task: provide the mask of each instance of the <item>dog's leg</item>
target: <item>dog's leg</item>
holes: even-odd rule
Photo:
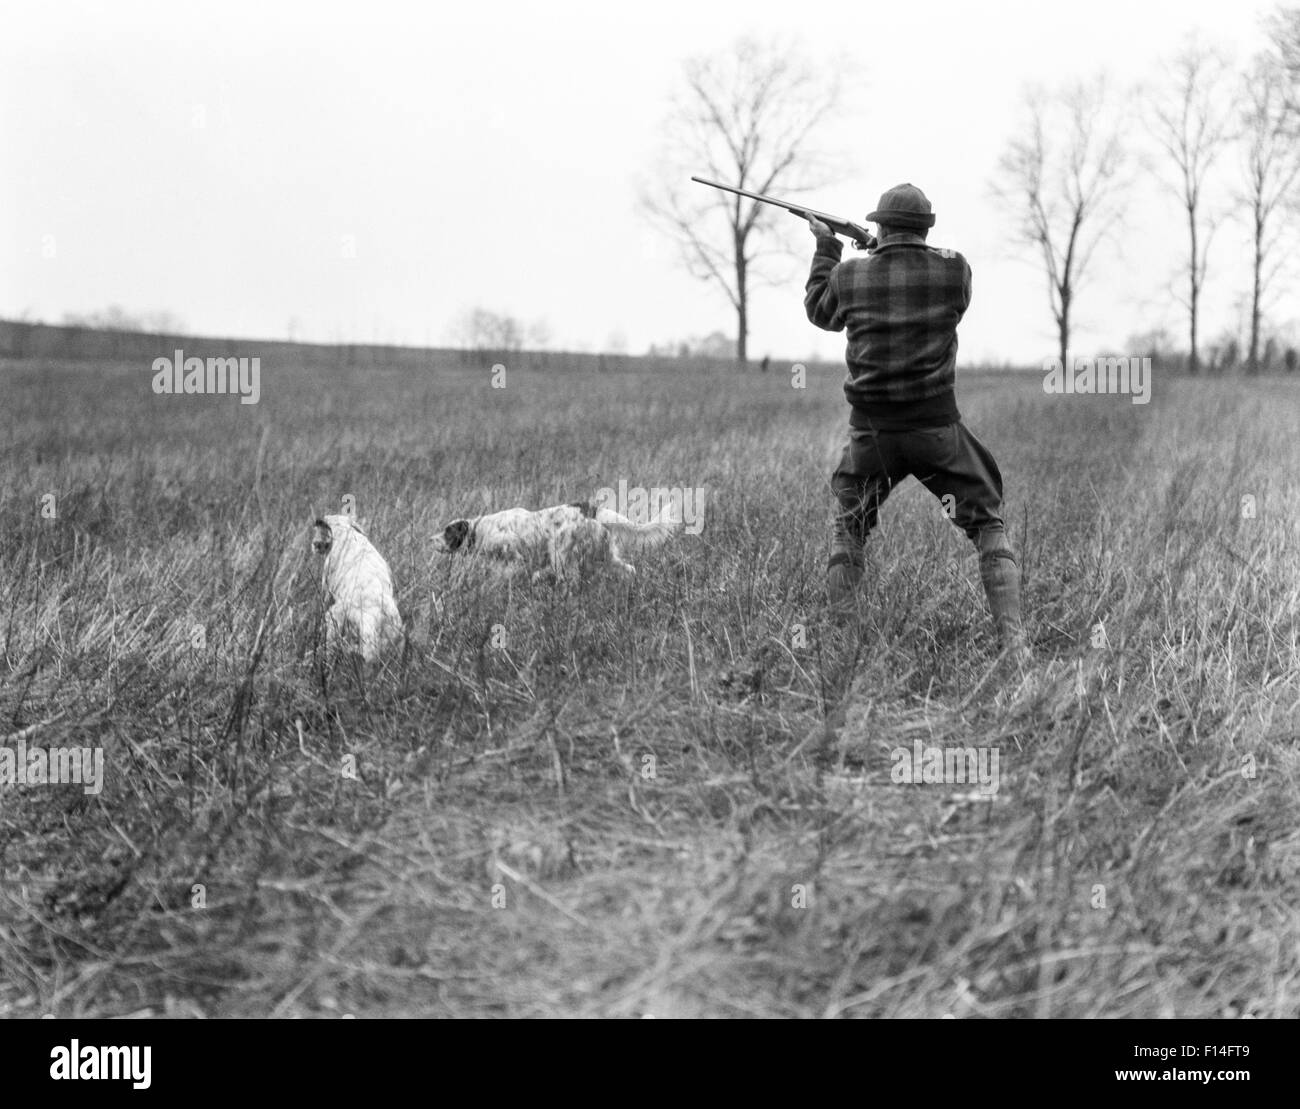
[[[388,630],[385,612],[370,609],[362,613],[359,623],[359,638],[361,654],[361,661],[358,672],[363,699],[368,699],[368,686],[377,679],[382,668],[382,653],[387,645],[386,634]]]
[[[375,662],[379,655],[380,639],[379,616],[376,612],[366,611],[361,616],[359,623],[359,641],[362,658],[365,664],[369,666]]]
[[[611,563],[626,575],[631,576],[636,573],[634,566],[623,560],[615,536],[609,532],[608,549],[609,556]]]
[[[395,602],[386,599],[382,613],[380,647],[381,651],[386,651],[394,649],[408,638],[405,634],[407,630]]]
[[[566,537],[553,534],[548,538],[548,550],[550,573],[557,583],[567,581],[571,550],[571,543],[567,541]]]
[[[554,534],[550,537],[548,546],[551,570],[556,580],[562,580],[564,575],[565,557],[566,553],[563,548],[561,538]]]

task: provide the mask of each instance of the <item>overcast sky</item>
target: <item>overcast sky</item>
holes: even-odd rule
[[[1021,88],[1110,71],[1118,87],[1159,78],[1159,63],[1193,28],[1242,59],[1258,46],[1262,0],[1095,0],[1073,3],[799,3],[660,0],[659,4],[447,3],[81,3],[5,3],[0,48],[0,315],[57,320],[117,303],[132,312],[172,311],[195,333],[332,341],[445,342],[459,313],[475,305],[548,322],[555,346],[598,350],[621,338],[630,350],[718,329],[734,332],[734,318],[720,294],[684,274],[673,249],[637,214],[637,188],[654,174],[662,120],[688,55],[724,50],[742,34],[802,40],[811,56],[844,56],[862,90],[825,132],[853,174],[805,200],[822,209],[861,219],[884,189],[906,179],[927,190],[939,218],[930,240],[963,251],[974,269],[974,302],[960,330],[963,362],[1001,358],[1037,362],[1055,349],[1043,280],[1006,242],[1008,223],[989,195],[998,159],[1019,121]],[[1120,345],[1132,331],[1180,321],[1166,291],[1183,245],[1178,210],[1149,173],[1139,176],[1128,226],[1080,299],[1080,349]],[[802,263],[782,287],[760,291],[752,315],[751,354],[841,356],[842,339],[815,331],[802,315]],[[1246,278],[1244,229],[1229,225],[1218,236],[1203,331],[1211,337],[1232,323]]]

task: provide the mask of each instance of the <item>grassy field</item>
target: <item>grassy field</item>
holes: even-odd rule
[[[147,366],[1,365],[0,744],[103,747],[107,781],[97,797],[74,785],[0,788],[0,1015],[355,1016],[1300,1016],[1300,457],[1296,382],[1155,380],[1154,399],[1043,395],[1037,376],[966,375],[958,387],[964,417],[1001,462],[1012,539],[1021,554],[1035,663],[1023,684],[991,672],[993,637],[970,545],[914,481],[892,496],[871,547],[860,621],[846,636],[827,622],[821,589],[831,505],[827,478],[847,419],[836,374],[815,375],[801,392],[783,372],[508,372],[506,389],[492,389],[488,371],[263,371],[261,401],[153,395]],[[625,479],[630,485],[707,487],[703,533],[638,557],[635,581],[601,573],[571,591],[433,556],[428,540],[452,516],[578,499]],[[412,636],[403,656],[375,681],[317,665],[321,615],[308,525],[348,496],[391,565]],[[998,749],[1002,781],[993,801],[973,798],[969,786],[894,784],[890,752],[917,742]]]

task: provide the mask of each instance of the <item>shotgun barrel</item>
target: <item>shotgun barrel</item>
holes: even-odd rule
[[[831,228],[835,233],[850,238],[856,247],[869,251],[876,249],[877,240],[866,228],[847,219],[773,197],[730,186],[697,176],[692,176],[690,180],[721,190],[781,208],[802,218],[814,217]]]

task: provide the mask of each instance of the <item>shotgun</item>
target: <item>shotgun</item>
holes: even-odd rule
[[[877,245],[877,240],[866,228],[846,219],[769,196],[731,187],[699,176],[692,176],[691,180],[724,191],[779,207],[801,218],[814,217],[830,227],[833,232],[850,238],[858,249],[873,251]]]

